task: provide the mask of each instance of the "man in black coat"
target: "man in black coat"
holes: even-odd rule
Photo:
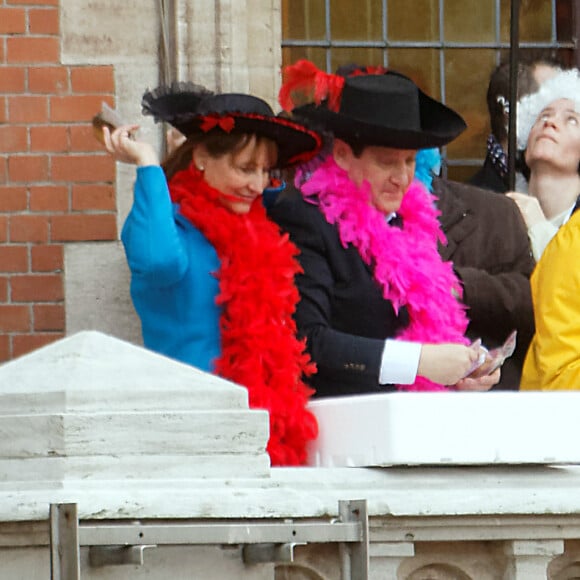
[[[462,337],[468,322],[457,299],[462,290],[450,266],[443,263],[436,248],[440,230],[431,196],[423,189],[412,185],[416,149],[445,145],[466,128],[464,122],[455,112],[421,92],[411,80],[390,70],[384,74],[359,75],[345,79],[342,86],[334,76],[327,84],[324,101],[294,108],[293,112],[331,133],[331,152],[317,165],[301,175],[300,190],[286,191],[268,212],[300,249],[299,259],[305,272],[296,279],[301,298],[296,314],[297,328],[319,370],[310,381],[318,396],[333,396],[404,389],[415,390],[441,390],[447,385],[464,390],[487,390],[499,380],[499,371],[479,378],[465,378],[483,357],[479,345],[469,346]],[[283,86],[280,101],[293,91]],[[340,86],[340,96],[331,92]],[[326,89],[311,91],[318,96]],[[325,78],[318,73],[310,78]]]

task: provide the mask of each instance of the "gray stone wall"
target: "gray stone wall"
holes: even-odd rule
[[[179,80],[192,80],[218,91],[248,91],[264,98],[276,109],[276,97],[280,82],[281,48],[280,0],[175,0],[175,8],[170,17],[169,28],[175,31],[173,56]],[[142,123],[140,136],[161,146],[162,134],[149,118],[142,118],[140,102],[144,90],[159,84],[160,72],[159,41],[161,29],[159,3],[140,0],[95,0],[87,3],[74,0],[61,0],[62,58],[64,64],[114,64],[117,108],[125,119]],[[141,340],[140,326],[131,304],[129,293],[129,277],[121,244],[105,243],[68,244],[65,250],[66,275],[65,288],[66,334],[88,329],[98,330],[138,344]],[[116,183],[119,233],[131,205],[134,168],[118,164]]]

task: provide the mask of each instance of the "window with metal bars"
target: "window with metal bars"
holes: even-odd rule
[[[466,119],[468,130],[444,150],[444,174],[461,181],[467,180],[482,164],[486,149],[486,139],[490,129],[485,97],[490,75],[496,65],[509,58],[510,18],[510,0],[282,0],[282,52],[284,66],[305,57],[330,73],[345,64],[383,65],[409,75],[426,92],[457,110]],[[521,58],[528,59],[541,55],[557,58],[565,65],[572,66],[577,62],[573,38],[577,36],[574,23],[579,0],[521,0],[519,25]]]

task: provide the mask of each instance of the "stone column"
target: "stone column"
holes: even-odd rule
[[[265,99],[275,106],[279,84],[281,60],[281,39],[280,0],[218,0],[209,6],[206,0],[179,0],[178,19],[179,70],[182,79],[194,79],[211,89],[226,92],[250,92]]]
[[[564,551],[564,544],[563,540],[515,540],[506,543],[504,551],[508,558],[508,563],[504,575],[503,580],[545,580],[548,578],[547,571],[548,566],[554,557],[561,555]]]

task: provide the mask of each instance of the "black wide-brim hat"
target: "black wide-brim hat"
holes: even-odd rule
[[[191,137],[215,131],[221,131],[225,133],[240,133],[253,134],[270,139],[278,145],[278,156],[276,167],[283,168],[308,161],[318,153],[322,141],[319,134],[296,121],[276,115],[266,101],[252,95],[237,93],[214,94],[203,87],[189,83],[175,83],[170,87],[160,87],[144,94],[142,102],[143,113],[151,115],[157,120],[169,123],[187,137]]]
[[[331,132],[335,136],[353,144],[368,146],[381,146],[402,149],[417,149],[443,146],[453,140],[466,129],[466,124],[462,117],[450,108],[430,97],[420,90],[412,80],[399,73],[389,71],[383,74],[360,75],[345,78],[338,111],[330,110],[324,102],[320,105],[310,104],[297,107],[292,112],[296,118],[303,117],[313,122],[315,127]]]

